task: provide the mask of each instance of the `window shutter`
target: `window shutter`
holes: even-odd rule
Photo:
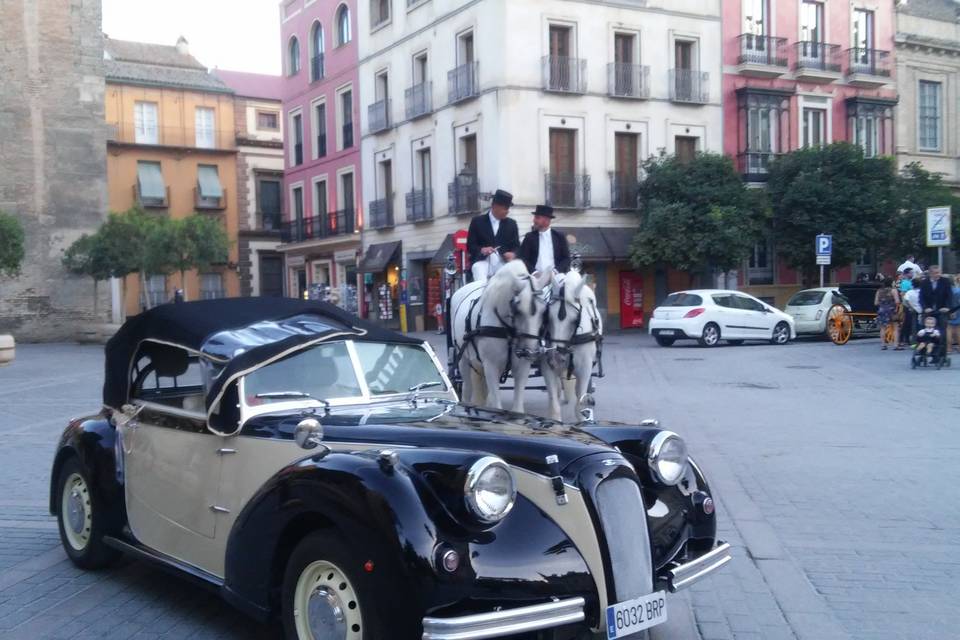
[[[214,131],[214,109],[205,107],[198,107],[195,112],[196,144],[197,148],[215,148]]]

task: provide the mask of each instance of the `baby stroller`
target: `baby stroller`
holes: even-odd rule
[[[947,314],[936,312],[924,315],[924,321],[928,318],[933,318],[937,321],[935,327],[939,332],[939,337],[928,354],[926,346],[930,343],[921,339],[916,346],[911,357],[911,368],[934,366],[938,370],[945,366],[951,367],[951,358],[947,350],[946,331],[946,324]],[[922,326],[917,335],[924,332]]]

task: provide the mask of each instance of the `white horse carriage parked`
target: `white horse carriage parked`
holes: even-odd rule
[[[594,366],[598,377],[602,377],[602,323],[595,295],[580,272],[580,259],[574,256],[569,273],[559,279],[555,273],[530,274],[521,259],[509,262],[487,281],[463,285],[449,297],[447,337],[449,376],[460,388],[463,402],[474,405],[501,409],[500,388],[512,377],[514,395],[511,410],[523,414],[525,394],[531,377],[542,376],[549,403],[549,418],[563,420],[563,407],[571,407],[574,416],[592,418]],[[451,267],[447,273],[455,276],[456,270]]]

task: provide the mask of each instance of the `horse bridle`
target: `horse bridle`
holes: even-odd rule
[[[515,319],[520,312],[519,305],[520,291],[512,297],[509,305],[510,309],[509,322],[499,315],[499,310],[494,309],[494,314],[502,325],[508,328],[512,342],[517,339],[533,340],[537,342],[537,348],[523,347],[513,348],[513,352],[516,357],[532,360],[539,358],[545,350],[545,346],[542,332],[537,335],[517,331],[514,325]],[[537,291],[534,285],[532,276],[527,275],[523,277],[530,288],[532,295],[530,303],[530,317],[534,316],[537,312],[536,305]]]

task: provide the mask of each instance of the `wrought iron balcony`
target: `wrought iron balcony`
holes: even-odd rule
[[[545,198],[546,204],[553,207],[562,208],[583,209],[591,206],[591,181],[589,175],[581,174],[549,174],[545,174]]]
[[[433,220],[433,200],[432,189],[423,189],[421,190],[413,190],[406,194],[406,214],[408,222],[419,222]]]
[[[866,48],[852,48],[847,50],[848,66],[848,82],[853,85],[868,88],[875,88],[886,84],[889,80],[891,73],[891,63],[889,51]]]
[[[743,175],[745,180],[749,182],[763,182],[768,179],[769,169],[771,163],[778,157],[778,153],[771,151],[747,151],[739,153],[738,157],[739,171]]]
[[[811,71],[816,72],[824,72],[839,74],[841,70],[841,62],[840,45],[811,41],[796,42],[796,58],[795,69],[800,73]]]
[[[787,70],[787,38],[751,34],[747,33],[739,35],[738,42],[740,53],[738,59],[741,73],[751,74],[750,67],[761,66],[774,67],[770,70],[754,70],[765,75],[779,75]]]
[[[368,208],[368,217],[366,227],[372,229],[382,229],[394,227],[393,202],[393,193],[388,197],[383,199],[371,201]]]
[[[405,90],[405,108],[406,118],[409,120],[421,117],[429,114],[433,111],[432,102],[432,82],[427,81],[410,87]]]
[[[639,181],[636,175],[612,173],[610,176],[611,192],[611,209],[618,211],[634,211],[638,209],[639,186]]]
[[[619,63],[608,63],[608,94],[613,97],[642,99],[650,97],[649,79],[650,66],[646,65]]]
[[[587,83],[586,78],[586,59],[547,55],[542,58],[543,80],[543,88],[547,91],[582,94],[586,92]]]
[[[352,234],[355,230],[355,212],[351,209],[345,209],[298,220],[284,222],[281,227],[281,240],[286,243],[299,242],[329,238]]]
[[[390,120],[391,102],[388,98],[368,105],[368,128],[370,133],[378,133],[386,130],[390,128]]]
[[[448,72],[448,104],[453,104],[461,102],[477,96],[479,92],[478,77],[478,61],[461,65]]]
[[[282,213],[279,211],[264,211],[258,210],[256,213],[256,220],[259,224],[259,230],[266,231],[279,231],[282,227],[283,223],[282,218]]]
[[[474,176],[459,176],[452,182],[448,184],[448,211],[452,215],[478,214],[481,209],[479,191],[479,186]]]
[[[705,104],[709,102],[709,73],[688,69],[671,69],[669,73],[670,89],[670,98],[673,102],[697,104]]]
[[[323,79],[325,74],[324,55],[323,53],[312,56],[311,61],[311,82],[315,82]]]

